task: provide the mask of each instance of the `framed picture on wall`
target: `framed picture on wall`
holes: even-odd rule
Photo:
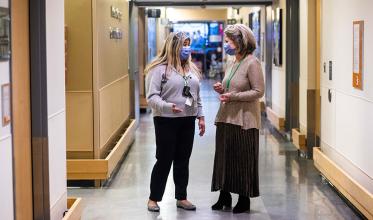
[[[354,21],[353,24],[353,83],[352,83],[354,88],[362,90],[363,88],[363,65],[364,53],[363,55],[364,49],[363,50],[364,44],[364,21],[362,20],[360,21]]]
[[[277,8],[273,15],[274,15],[273,22],[273,62],[275,65],[276,66],[281,66],[282,64],[282,9],[278,8]]]
[[[261,28],[260,20],[261,14],[260,10],[256,12],[254,12],[249,14],[249,26],[251,30],[252,30],[256,40],[257,47],[254,53],[255,56],[260,60],[261,60],[261,31],[260,26]]]
[[[1,92],[0,90],[2,107],[1,109],[2,125],[4,127],[10,124],[11,118],[11,109],[10,84],[8,83],[6,84],[1,85]]]
[[[0,7],[0,61],[5,61],[10,59],[10,26],[9,9],[7,8]]]

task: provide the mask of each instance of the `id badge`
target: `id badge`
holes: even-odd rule
[[[185,104],[188,106],[192,106],[193,104],[193,98],[189,97],[187,97],[186,100]]]

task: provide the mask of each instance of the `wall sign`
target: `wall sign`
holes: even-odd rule
[[[237,23],[237,20],[235,19],[227,19],[227,24],[229,25],[233,25]]]
[[[112,28],[114,27],[110,27],[110,39],[122,39],[123,37],[123,32],[120,28],[116,27]]]
[[[11,118],[11,112],[10,93],[10,84],[5,84],[1,86],[1,92],[2,114],[2,126],[4,127],[10,124]]]
[[[122,12],[119,8],[112,6],[111,7],[111,17],[112,17],[120,21],[121,21],[123,13]]]
[[[362,90],[363,78],[363,60],[364,56],[363,51],[364,31],[364,21],[354,21],[353,24],[353,81],[352,83],[354,88],[356,88]]]
[[[249,14],[249,27],[252,31],[256,40],[256,45],[257,47],[255,51],[254,50],[254,54],[260,61],[261,59],[261,44],[262,40],[261,31],[261,24],[260,20],[261,16],[261,12],[260,10],[256,12],[254,12]]]
[[[159,9],[148,9],[147,8],[146,13],[149,19],[150,18],[160,18],[161,14],[161,10]]]

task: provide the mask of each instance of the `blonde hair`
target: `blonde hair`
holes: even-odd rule
[[[172,66],[179,72],[184,67],[187,71],[191,71],[194,74],[200,78],[201,76],[200,72],[196,65],[191,61],[191,55],[188,59],[183,66],[180,58],[180,52],[182,48],[185,41],[191,39],[183,32],[178,32],[174,33],[170,33],[166,39],[161,51],[152,62],[149,63],[144,70],[145,74],[148,74],[151,70],[157,66],[162,65],[166,65],[166,75],[167,77],[169,72]]]
[[[256,48],[256,42],[255,37],[251,29],[245,25],[241,24],[236,24],[234,25],[230,25],[225,28],[224,32],[226,36],[227,37],[232,40],[237,48],[237,52],[244,57],[254,52]]]

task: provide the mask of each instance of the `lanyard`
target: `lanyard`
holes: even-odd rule
[[[239,63],[237,67],[233,73],[233,70],[234,66],[232,66],[232,68],[226,84],[226,87],[228,91],[229,89],[231,80],[240,66],[243,60],[243,58]]]
[[[184,80],[184,86],[188,86],[188,80],[192,78],[189,76],[182,76]]]

